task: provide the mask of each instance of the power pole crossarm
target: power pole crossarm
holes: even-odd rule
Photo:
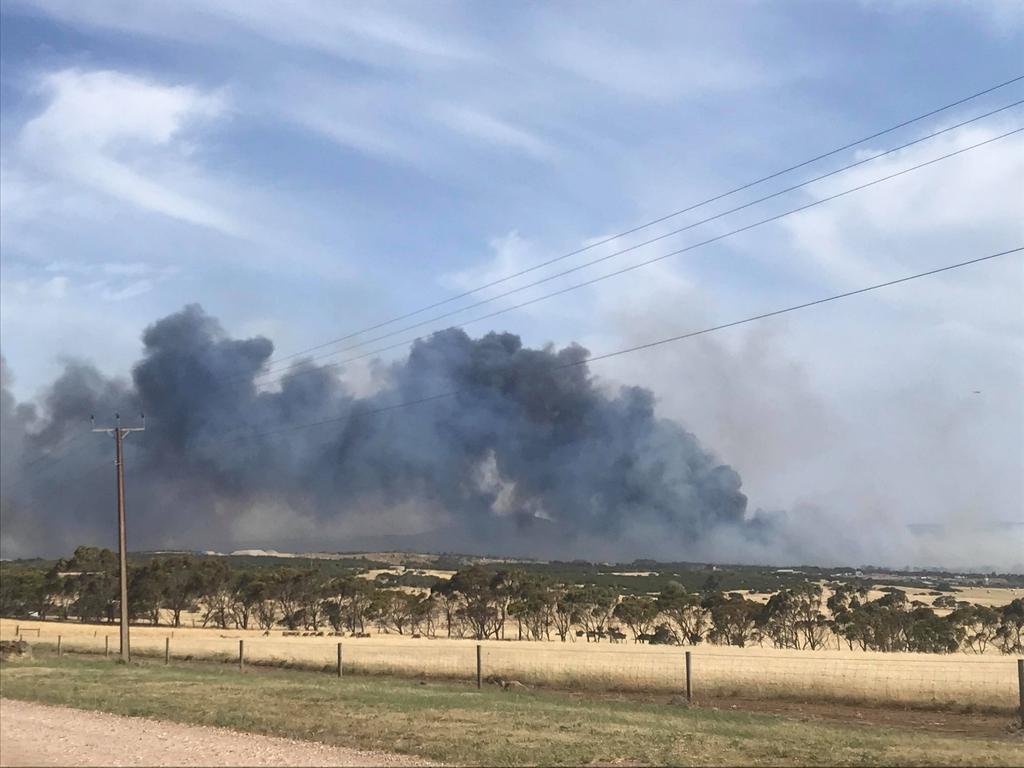
[[[123,442],[126,436],[133,432],[141,432],[145,430],[145,417],[141,414],[142,426],[128,428],[120,426],[120,415],[115,413],[115,427],[93,427],[93,432],[104,432],[113,436],[115,440],[115,458],[118,526],[118,552],[120,576],[119,580],[120,592],[120,653],[122,660],[127,663],[130,659],[127,560],[125,508],[125,496]]]

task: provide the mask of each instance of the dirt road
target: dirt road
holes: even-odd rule
[[[145,718],[128,717],[4,699],[0,699],[0,766],[305,766],[409,766],[426,764],[413,758],[381,752],[370,752],[301,741],[242,733],[220,728],[184,725]]]

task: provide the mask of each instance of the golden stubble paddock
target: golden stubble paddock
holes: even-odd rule
[[[472,681],[476,673],[476,647],[480,644],[483,677],[517,681],[526,685],[599,691],[676,692],[685,689],[685,651],[691,651],[694,697],[770,698],[1001,711],[1008,711],[1017,706],[1016,658],[995,652],[946,654],[884,653],[842,649],[804,651],[758,646],[654,646],[629,642],[531,642],[413,637],[377,633],[368,638],[282,636],[282,631],[226,630],[196,627],[132,626],[132,652],[139,658],[161,660],[169,647],[171,660],[236,662],[242,640],[246,664],[329,670],[336,668],[338,642],[342,643],[344,672]],[[30,642],[54,648],[59,634],[64,652],[117,655],[117,625],[0,620],[0,637],[12,639],[17,631]]]

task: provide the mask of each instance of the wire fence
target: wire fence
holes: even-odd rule
[[[921,654],[880,654],[796,651],[749,648],[654,646],[628,644],[509,642],[453,639],[286,637],[249,632],[223,632],[132,627],[131,653],[133,657],[170,662],[201,661],[315,670],[340,674],[377,674],[420,678],[586,690],[683,694],[689,689],[695,701],[727,699],[779,699],[844,702],[878,706],[908,706],[1003,711],[1024,707],[1018,660],[1008,656],[954,654],[932,657]],[[25,639],[30,645],[65,653],[119,656],[118,627],[0,625],[0,639]],[[685,656],[690,655],[689,678]]]

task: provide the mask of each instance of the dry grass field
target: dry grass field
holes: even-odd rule
[[[1011,602],[1015,599],[1024,597],[1024,589],[1000,587],[970,587],[968,588],[958,588],[955,595],[956,599],[993,607],[1003,606]]]
[[[158,719],[159,727],[168,721],[226,727],[236,731],[320,742],[327,745],[419,755],[446,765],[861,765],[1022,765],[1024,749],[1009,716],[794,704],[786,716],[735,708],[724,702],[681,707],[667,696],[579,695],[534,689],[510,691],[487,685],[481,692],[466,684],[350,675],[341,680],[331,676],[268,668],[242,675],[228,665],[143,663],[124,666],[94,657],[66,655],[61,659],[42,649],[34,658],[0,663],[0,685],[6,698]]]
[[[564,643],[482,641],[482,673],[533,685],[615,691],[681,691],[685,685],[684,650],[692,650],[694,696],[790,699],[1010,712],[1017,704],[1016,658],[996,654],[890,654],[841,650],[797,651],[755,646],[746,648],[701,645],[690,649],[673,646],[574,642]],[[325,669],[335,666],[338,640],[342,641],[345,672],[472,680],[475,675],[477,641],[465,639],[420,639],[384,634],[369,638],[283,637],[278,630],[267,636],[258,631],[132,626],[132,651],[139,656],[163,657],[167,639],[174,659],[237,659],[239,640],[244,640],[246,662]],[[0,619],[0,638],[11,639],[19,627],[26,640],[54,645],[59,634],[66,650],[103,654],[107,640],[112,655],[118,650],[117,626],[73,623],[13,621]]]
[[[998,586],[990,587],[956,587],[954,592],[949,593],[958,600],[993,607],[1000,607],[1024,596],[1024,589]],[[371,581],[381,574],[399,576],[410,572],[442,579],[449,579],[456,572],[449,570],[440,570],[427,567],[420,567],[396,565],[388,568],[379,568],[369,569],[359,576]],[[918,601],[931,606],[937,596],[934,592],[923,587],[899,587],[911,601]],[[770,592],[751,592],[744,590],[734,590],[734,593],[757,602],[766,603],[774,593]],[[639,577],[658,575],[657,571],[621,571],[609,575]],[[866,598],[875,601],[886,594],[882,589],[875,588],[868,591]],[[367,559],[374,559],[386,563],[389,553],[377,553],[373,555],[366,555]],[[817,581],[823,589],[824,598],[830,596],[833,590],[828,587],[826,581]],[[404,590],[413,593],[425,593],[430,590],[407,586]],[[948,609],[936,609],[941,616],[949,613]]]

